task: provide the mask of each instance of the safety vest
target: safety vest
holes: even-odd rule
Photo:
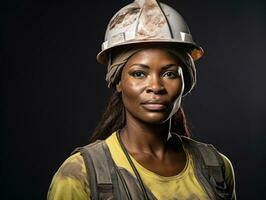
[[[134,176],[126,170],[115,165],[110,152],[104,140],[97,140],[96,142],[76,149],[73,153],[80,152],[84,160],[86,168],[88,181],[90,186],[91,198],[93,200],[145,200],[140,184]],[[181,136],[181,138],[185,147],[192,156],[192,160],[195,173],[198,180],[205,190],[211,200],[232,200],[232,194],[230,193],[225,181],[224,174],[225,165],[222,158],[218,151],[210,144],[201,143],[189,138]],[[156,200],[156,199],[149,189],[145,187],[149,200]]]

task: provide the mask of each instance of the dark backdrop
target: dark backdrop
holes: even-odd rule
[[[105,28],[110,18],[118,9],[132,1],[99,0],[95,1],[64,3],[37,2],[29,3],[19,1],[9,1],[1,6],[1,137],[1,186],[1,199],[44,199],[53,174],[64,160],[75,147],[85,145],[99,118],[112,91],[107,89],[105,81],[105,68],[96,63],[95,57],[103,40]],[[168,0],[168,4],[176,8],[185,18],[195,39],[205,49],[205,56],[197,62],[198,76],[198,83],[194,91],[185,98],[184,102],[192,132],[193,137],[202,141],[212,143],[229,157],[234,165],[237,183],[237,193],[240,200],[265,199],[265,165],[266,101],[265,78],[266,71],[265,60],[266,11],[264,1],[226,0],[215,1],[211,0],[194,1],[190,0]]]

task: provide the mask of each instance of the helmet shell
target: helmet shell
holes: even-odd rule
[[[175,44],[185,49],[190,54],[194,61],[200,58],[203,54],[203,49],[193,41],[190,31],[183,17],[173,8],[163,3],[159,3],[155,0],[135,0],[134,2],[127,5],[118,11],[111,19],[108,24],[105,35],[105,40],[102,44],[102,50],[97,56],[97,61],[102,64],[108,64],[108,52],[113,48],[120,47],[126,45],[141,43],[168,43]]]

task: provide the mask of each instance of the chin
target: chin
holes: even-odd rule
[[[150,113],[141,119],[143,120],[141,121],[151,124],[162,124],[164,123],[170,118],[169,115],[166,115],[158,113]]]

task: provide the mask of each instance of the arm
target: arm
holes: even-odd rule
[[[225,155],[221,154],[222,157],[225,165],[225,181],[228,187],[229,187],[229,191],[232,195],[232,200],[236,200],[235,183],[235,179],[234,170],[232,165],[230,161]]]
[[[86,176],[86,171],[84,162],[82,157],[80,153],[76,153],[68,158],[62,165],[58,170],[54,176],[50,185],[47,197],[48,200],[86,200],[90,199],[90,193],[88,184]]]

